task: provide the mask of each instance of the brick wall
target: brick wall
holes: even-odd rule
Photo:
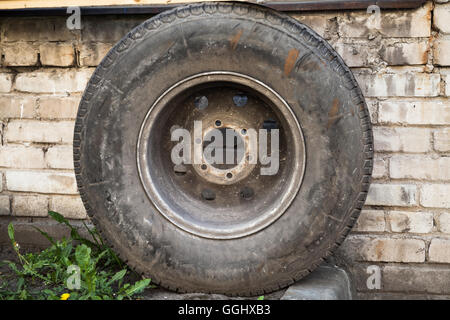
[[[379,25],[374,27],[373,17],[364,11],[296,13],[292,16],[309,25],[331,43],[353,70],[367,99],[374,127],[375,149],[374,178],[365,207],[355,228],[339,251],[337,257],[350,268],[355,278],[359,296],[363,298],[398,297],[402,294],[437,297],[450,296],[450,42],[450,3],[442,1],[430,2],[416,10],[382,10]],[[71,143],[75,115],[80,96],[93,70],[112,45],[134,26],[149,17],[141,16],[82,16],[82,30],[69,31],[65,26],[65,17],[13,18],[0,18],[0,47],[1,55],[0,80],[0,216],[0,223],[12,220],[32,222],[45,221],[48,209],[57,211],[72,219],[86,219],[85,212],[77,193],[73,172]],[[366,283],[368,265],[380,267],[382,278],[380,289],[368,290]]]

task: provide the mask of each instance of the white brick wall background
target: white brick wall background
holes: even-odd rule
[[[362,296],[377,297],[365,287],[365,265],[376,264],[382,268],[384,282],[381,291],[390,293],[403,292],[450,296],[450,15],[450,2],[442,1],[429,2],[417,10],[382,10],[379,30],[370,27],[370,15],[364,11],[299,13],[292,15],[310,26],[332,44],[352,69],[363,91],[369,106],[374,127],[375,155],[373,181],[365,207],[356,226],[339,251],[353,260],[355,273],[361,277],[357,287]],[[82,31],[68,31],[63,17],[21,18],[1,18],[0,23],[0,47],[1,55],[0,82],[0,215],[12,217],[46,217],[48,210],[55,210],[72,219],[86,219],[86,214],[77,193],[72,162],[72,132],[78,103],[82,92],[95,67],[113,44],[135,25],[147,18],[143,16],[101,17],[82,17]]]

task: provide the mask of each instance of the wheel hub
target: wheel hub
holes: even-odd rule
[[[142,124],[138,140],[137,160],[140,178],[148,197],[162,215],[181,229],[202,237],[218,239],[228,239],[242,237],[256,232],[270,225],[283,214],[299,190],[305,167],[305,146],[301,128],[288,104],[274,91],[263,83],[248,76],[236,73],[218,71],[195,75],[178,82],[161,95],[159,99],[151,106]],[[184,141],[188,147],[179,152],[183,161],[174,164],[173,155],[175,146]],[[278,168],[274,173],[263,174],[272,161],[278,160]],[[173,133],[178,129],[183,130],[183,140],[173,139]],[[266,144],[262,143],[262,134],[266,136]],[[267,154],[261,151],[267,144]],[[222,138],[222,144],[218,143],[220,134]],[[274,146],[275,137],[279,143]],[[229,134],[233,139],[227,140]],[[209,148],[215,143],[215,148]],[[199,159],[194,158],[200,154]]]

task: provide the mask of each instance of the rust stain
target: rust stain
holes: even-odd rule
[[[299,55],[299,50],[293,48],[293,49],[290,50],[287,57],[285,61],[284,70],[284,74],[288,77],[292,70]]]
[[[338,115],[339,109],[339,99],[335,98],[333,101],[332,107],[330,109],[328,115],[328,121],[327,128],[329,129],[334,122],[342,116],[340,116]]]
[[[230,43],[232,50],[235,50],[240,39],[242,35],[243,31],[241,28],[231,39],[230,37]]]

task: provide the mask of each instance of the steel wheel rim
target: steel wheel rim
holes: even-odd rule
[[[304,137],[299,123],[293,111],[284,99],[271,88],[262,82],[249,76],[234,72],[220,71],[214,71],[194,75],[179,81],[164,92],[150,107],[141,126],[137,143],[137,164],[140,180],[147,196],[160,214],[180,229],[201,237],[215,239],[230,239],[244,237],[260,231],[273,223],[285,213],[297,194],[304,176],[306,161],[306,153]],[[180,214],[180,207],[186,199],[181,196],[177,205],[163,194],[164,191],[160,182],[161,178],[156,175],[154,165],[156,161],[152,162],[152,152],[158,149],[150,141],[155,126],[165,107],[177,97],[185,93],[194,87],[211,84],[209,83],[221,83],[242,86],[270,102],[271,106],[277,108],[276,112],[283,116],[283,121],[288,124],[289,133],[293,136],[285,138],[296,143],[291,144],[293,157],[290,161],[292,177],[286,178],[286,188],[277,201],[257,215],[247,221],[234,224],[208,224],[201,220],[190,219],[187,214]],[[198,171],[198,167],[193,172]]]

